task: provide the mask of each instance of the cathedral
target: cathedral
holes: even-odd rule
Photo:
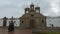
[[[24,15],[20,17],[20,27],[23,28],[33,28],[31,29],[36,28],[34,29],[45,28],[46,26],[46,17],[40,13],[40,7],[38,6],[35,7],[33,3],[29,5],[31,6],[26,8],[25,9],[25,14]]]

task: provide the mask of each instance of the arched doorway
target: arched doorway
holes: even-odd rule
[[[35,21],[34,20],[30,20],[30,28],[34,28],[35,24]]]

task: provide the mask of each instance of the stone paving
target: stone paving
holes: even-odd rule
[[[26,29],[18,29],[16,28],[14,32],[8,32],[7,28],[0,28],[0,34],[32,34],[32,30]]]

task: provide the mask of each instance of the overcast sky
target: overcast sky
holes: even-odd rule
[[[46,16],[60,16],[60,0],[0,0],[0,18],[3,18],[4,16],[8,17],[8,18],[12,16],[17,17],[19,17],[23,15],[24,13],[24,9],[28,6],[33,2],[36,7],[38,5],[41,9],[41,13]]]

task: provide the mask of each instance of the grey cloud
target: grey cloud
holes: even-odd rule
[[[51,16],[55,14],[53,11],[52,12],[50,8],[51,8],[50,4],[50,0],[0,0],[0,17],[6,16],[9,17],[13,15],[14,17],[18,17],[19,15],[19,17],[24,14],[24,9],[31,4],[32,1],[35,5],[36,7],[37,5],[40,6],[41,10],[41,12],[42,14]],[[60,2],[59,1],[59,3],[60,3]],[[60,7],[60,6],[59,5],[59,7]],[[59,14],[58,13],[58,15],[59,15]]]

